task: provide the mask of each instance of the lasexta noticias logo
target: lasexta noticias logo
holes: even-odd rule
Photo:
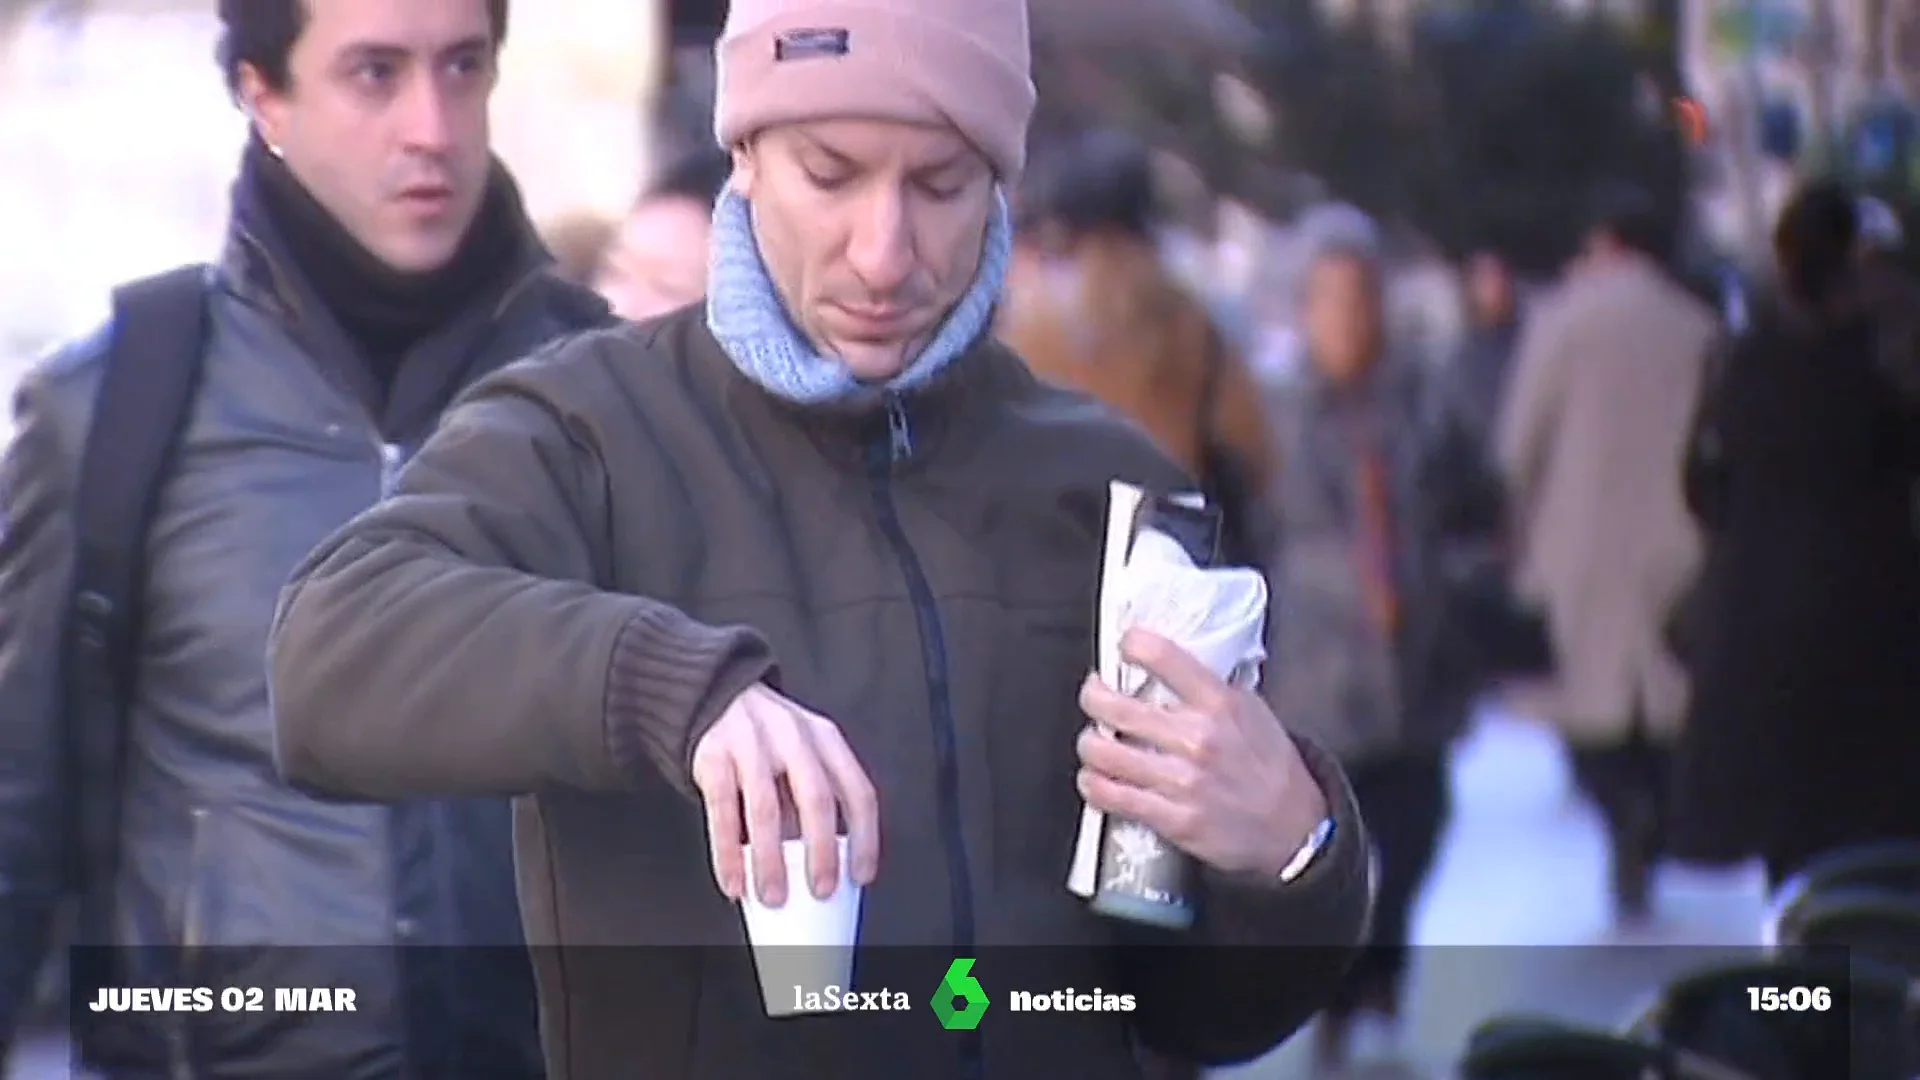
[[[961,958],[952,961],[930,1004],[946,1030],[970,1031],[977,1028],[989,1005],[989,999],[982,986],[970,973],[975,961],[971,958]]]

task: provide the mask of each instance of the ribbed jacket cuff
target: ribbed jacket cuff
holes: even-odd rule
[[[690,764],[693,745],[742,691],[769,678],[775,666],[771,648],[759,634],[745,627],[713,627],[698,622],[667,605],[649,605],[626,623],[615,640],[607,683],[605,731],[609,753],[616,765],[632,777],[653,769],[686,794],[694,795]]]
[[[1347,947],[1356,943],[1371,915],[1373,886],[1368,865],[1370,847],[1360,810],[1350,784],[1334,757],[1310,740],[1296,735],[1294,739],[1309,773],[1325,795],[1336,828],[1328,846],[1296,880],[1283,883],[1275,877],[1207,873],[1207,908],[1209,936],[1218,943]]]

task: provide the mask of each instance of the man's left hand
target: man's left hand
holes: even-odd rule
[[[1294,742],[1259,695],[1233,687],[1167,638],[1138,628],[1127,631],[1121,642],[1121,656],[1152,674],[1179,698],[1180,705],[1157,705],[1123,695],[1090,675],[1079,699],[1089,717],[1127,739],[1116,739],[1089,727],[1076,745],[1082,765],[1076,785],[1093,807],[1143,824],[1177,847],[1221,872],[1277,877],[1328,813],[1326,797],[1308,771]]]

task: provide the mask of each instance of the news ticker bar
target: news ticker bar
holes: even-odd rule
[[[79,986],[205,988],[217,998],[225,989],[260,990],[264,1001],[280,989],[348,989],[358,991],[357,1005],[366,1007],[366,985],[388,982],[397,963],[439,969],[478,980],[525,978],[528,967],[563,958],[568,968],[615,980],[658,971],[728,973],[751,982],[755,976],[754,951],[744,946],[670,946],[523,948],[407,946],[402,948],[242,946],[198,948],[74,949],[69,953]],[[1794,966],[1781,966],[1756,947],[1606,946],[1572,947],[1417,947],[1410,951],[1413,986],[1474,992],[1515,1004],[1551,1004],[1556,988],[1591,1000],[1596,992],[1617,992],[1638,1000],[1664,987],[1707,977],[1704,985],[1727,986],[1753,1012],[1818,1013],[1844,1007],[1843,979],[1829,987],[1794,982],[1795,974],[1873,972],[1873,966],[1835,948],[1804,953]],[[924,1000],[950,977],[956,960],[972,960],[970,975],[1000,993],[1127,987],[1141,962],[1156,969],[1190,968],[1225,982],[1224,991],[1257,993],[1274,979],[1340,965],[1348,952],[1321,948],[1221,948],[1175,945],[1143,947],[1128,953],[1111,948],[1066,946],[985,947],[962,954],[939,947],[857,946],[850,991],[884,988]],[[1502,989],[1525,990],[1518,999]],[[1707,976],[1724,971],[1719,983]]]
[[[1642,1006],[1640,1037],[1695,1053],[1785,1052],[1798,1062],[1823,1062],[1835,1077],[1858,1075],[1858,1064],[1912,1053],[1917,1037],[1912,979],[1839,950],[1818,950],[1786,964],[1747,947],[1600,946],[1575,948],[1431,947],[1413,950],[1412,992],[1453,999],[1444,1008],[1484,1009],[1482,1018],[1514,1013],[1553,1014],[1553,987],[1585,974],[1589,985],[1574,991],[1590,1006],[1597,986],[1621,999],[1620,1027]],[[468,987],[489,980],[530,979],[529,968],[563,960],[572,983],[646,1009],[648,999],[684,995],[692,984],[723,1013],[757,1012],[762,996],[753,951],[745,947],[553,948],[266,948],[71,950],[76,974],[112,972],[118,983],[75,981],[72,1004],[77,1024],[124,1012],[219,1014],[308,1014],[307,1024],[400,1006],[394,964],[441,965],[445,985]],[[1025,1024],[1113,1023],[1114,1015],[1153,1006],[1107,948],[992,948],[964,957],[937,948],[861,948],[850,986],[790,987],[793,1014],[804,1024],[935,1024],[950,1031],[993,1030]],[[1215,988],[1251,999],[1341,954],[1335,949],[1141,949],[1159,965],[1203,967],[1225,982]]]

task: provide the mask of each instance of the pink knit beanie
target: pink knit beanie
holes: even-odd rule
[[[876,119],[952,125],[985,153],[1004,182],[1016,178],[1024,165],[1026,134],[1037,96],[1030,76],[1030,52],[1026,0],[733,0],[717,50],[716,136],[729,149],[764,128],[819,119]]]

